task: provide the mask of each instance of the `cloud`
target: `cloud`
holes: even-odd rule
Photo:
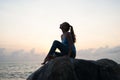
[[[0,48],[0,56],[3,56],[4,54],[4,52],[5,48]]]
[[[36,51],[35,53],[35,48],[34,48],[29,51],[28,52],[23,49],[17,50],[10,52],[6,51],[8,50],[4,48],[0,48],[0,62],[7,61],[40,61],[41,62],[45,56],[45,55],[37,53]]]
[[[103,58],[107,58],[117,61],[119,64],[120,62],[120,46],[111,47],[107,46],[103,47],[100,47],[96,49],[93,48],[81,50],[77,51],[77,55],[76,57],[80,59],[95,60],[97,60]],[[35,50],[35,48],[34,48],[29,51],[28,52],[23,49],[17,50],[10,52],[6,51],[8,50],[4,48],[0,48],[0,61],[40,61],[40,62],[44,60],[42,59],[44,59],[46,55],[44,54],[37,53]]]
[[[95,60],[103,58],[107,58],[117,61],[119,64],[120,62],[120,46],[111,47],[107,46],[103,47],[102,47],[95,49],[93,48],[89,49],[79,50],[77,53],[77,58],[86,59]]]

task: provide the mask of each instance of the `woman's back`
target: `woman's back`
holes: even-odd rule
[[[71,43],[72,47],[72,53],[75,54],[76,54],[76,49],[74,44],[72,40],[71,41],[71,42],[69,42],[71,38],[72,39],[71,33],[70,32],[66,32],[68,33],[62,35],[61,37],[62,39],[62,43],[69,48],[70,47],[70,43]],[[67,36],[71,37],[68,39]]]

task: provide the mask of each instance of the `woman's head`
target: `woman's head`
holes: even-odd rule
[[[62,22],[64,23],[60,24],[60,29],[61,29],[67,32],[67,30],[68,32],[70,28],[70,24],[67,22]]]
[[[76,42],[76,39],[73,28],[68,22],[62,22],[64,23],[60,24],[60,29],[62,29],[62,31],[68,32],[70,30],[71,35],[74,43]]]

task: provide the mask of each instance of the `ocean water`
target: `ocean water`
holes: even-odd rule
[[[28,76],[36,70],[41,66],[40,63],[41,62],[0,62],[0,80],[26,80]]]

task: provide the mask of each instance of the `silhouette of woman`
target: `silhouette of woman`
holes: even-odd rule
[[[60,24],[60,29],[62,30],[63,34],[62,33],[61,38],[62,42],[60,42],[56,40],[54,41],[48,54],[44,60],[45,61],[41,64],[44,64],[48,61],[56,57],[63,56],[68,56],[72,58],[75,58],[76,54],[76,49],[74,44],[76,41],[76,39],[73,28],[68,22],[63,22],[65,23]],[[61,52],[56,52],[57,47],[60,51]]]

